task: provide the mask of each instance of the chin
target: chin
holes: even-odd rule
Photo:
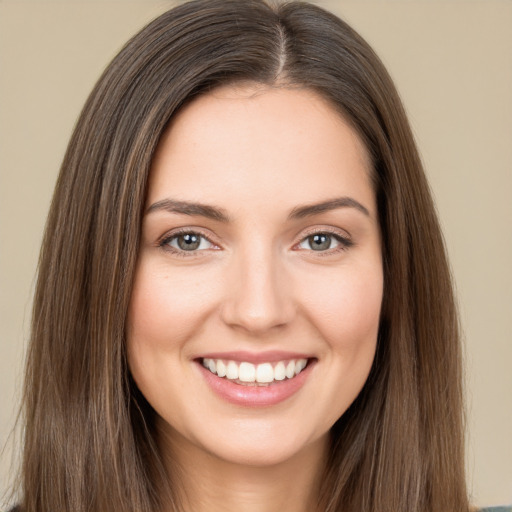
[[[294,460],[299,461],[301,457],[312,449],[317,449],[320,444],[327,442],[328,433],[313,435],[309,432],[288,428],[284,425],[258,423],[258,425],[247,425],[244,421],[245,425],[233,425],[233,429],[226,429],[224,435],[209,436],[201,442],[197,440],[196,448],[207,452],[215,458],[238,466],[263,467],[277,466]]]

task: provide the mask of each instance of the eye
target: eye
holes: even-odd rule
[[[348,239],[337,234],[326,232],[318,232],[308,236],[297,245],[301,249],[311,250],[321,252],[329,251],[334,249],[335,251],[345,249],[351,246],[352,242]]]
[[[200,233],[192,231],[187,231],[185,232],[179,232],[167,237],[160,243],[161,247],[177,252],[194,252],[202,250],[210,249],[215,247],[213,243]]]

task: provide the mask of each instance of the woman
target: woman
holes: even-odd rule
[[[374,52],[346,24],[317,7],[292,3],[272,8],[261,1],[191,1],[163,15],[132,39],[106,70],[86,104],[69,145],[52,204],[41,255],[25,387],[25,445],[20,508],[25,511],[74,510],[316,510],[420,511],[469,510],[464,480],[460,349],[450,277],[438,224],[412,136],[392,82]]]

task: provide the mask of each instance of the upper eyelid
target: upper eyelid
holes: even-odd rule
[[[313,234],[322,233],[338,235],[346,239],[352,239],[351,235],[344,229],[324,226],[319,227],[306,228],[306,230],[301,232],[300,237],[296,237],[296,241],[301,241],[305,238]],[[167,239],[172,238],[181,234],[194,233],[202,236],[212,243],[215,243],[212,236],[205,233],[200,227],[182,227],[167,232],[159,238],[159,241],[163,241]]]
[[[296,238],[292,245],[294,247],[301,243],[310,236],[317,234],[327,234],[336,238],[341,243],[348,245],[352,244],[352,238],[349,233],[344,229],[324,226],[310,227],[300,233],[300,237]],[[216,242],[207,234],[201,229],[197,227],[182,227],[167,233],[158,239],[158,246],[164,246],[172,239],[182,234],[193,233],[199,235],[218,248],[218,247],[222,245]],[[201,251],[190,251],[190,255],[206,250],[205,248]],[[182,251],[173,247],[173,250],[186,253],[188,251]]]
[[[161,250],[176,256],[189,258],[200,257],[203,252],[207,250],[218,250],[220,245],[216,243],[209,237],[197,228],[193,229],[181,228],[180,229],[169,232],[160,237],[155,245]],[[187,251],[171,246],[169,242],[182,234],[189,234],[191,233],[196,234],[208,241],[208,242],[214,246],[207,249]]]
[[[310,237],[316,234],[325,234],[335,239],[341,247],[333,248],[323,251],[314,251],[312,248],[310,251],[306,250],[306,252],[316,252],[318,256],[326,256],[331,255],[340,251],[348,249],[354,246],[354,243],[351,237],[342,235],[338,231],[321,230],[317,231],[314,231],[305,236],[302,237],[299,241],[294,244],[294,248],[303,243]]]
[[[318,227],[307,229],[301,233],[300,237],[296,243],[303,241],[306,238],[315,234],[319,234],[323,233],[328,234],[332,236],[336,236],[344,240],[352,241],[352,237],[348,231],[344,230],[345,229],[324,226],[322,227]]]
[[[219,245],[213,240],[211,236],[205,233],[199,228],[177,228],[179,229],[167,232],[162,236],[158,240],[158,244],[160,245],[178,236],[183,234],[187,234],[191,233],[199,235],[207,240],[214,245]]]

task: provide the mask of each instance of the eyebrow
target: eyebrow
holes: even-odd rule
[[[230,219],[226,212],[221,208],[200,203],[185,201],[180,201],[168,198],[152,204],[146,211],[146,215],[154,211],[163,210],[172,213],[176,213],[193,216],[201,216],[225,223],[229,223]]]
[[[288,219],[300,219],[306,217],[341,208],[354,208],[367,216],[370,216],[369,210],[358,201],[350,197],[339,197],[319,203],[296,207],[289,214]]]
[[[214,206],[201,203],[175,200],[170,198],[166,198],[153,204],[146,210],[146,214],[156,211],[164,210],[171,213],[175,213],[193,216],[201,216],[225,223],[230,223],[230,218],[224,209]],[[350,197],[340,197],[318,203],[296,207],[292,209],[288,216],[288,220],[293,220],[300,219],[340,208],[354,208],[367,216],[370,216],[369,210],[358,201]]]

